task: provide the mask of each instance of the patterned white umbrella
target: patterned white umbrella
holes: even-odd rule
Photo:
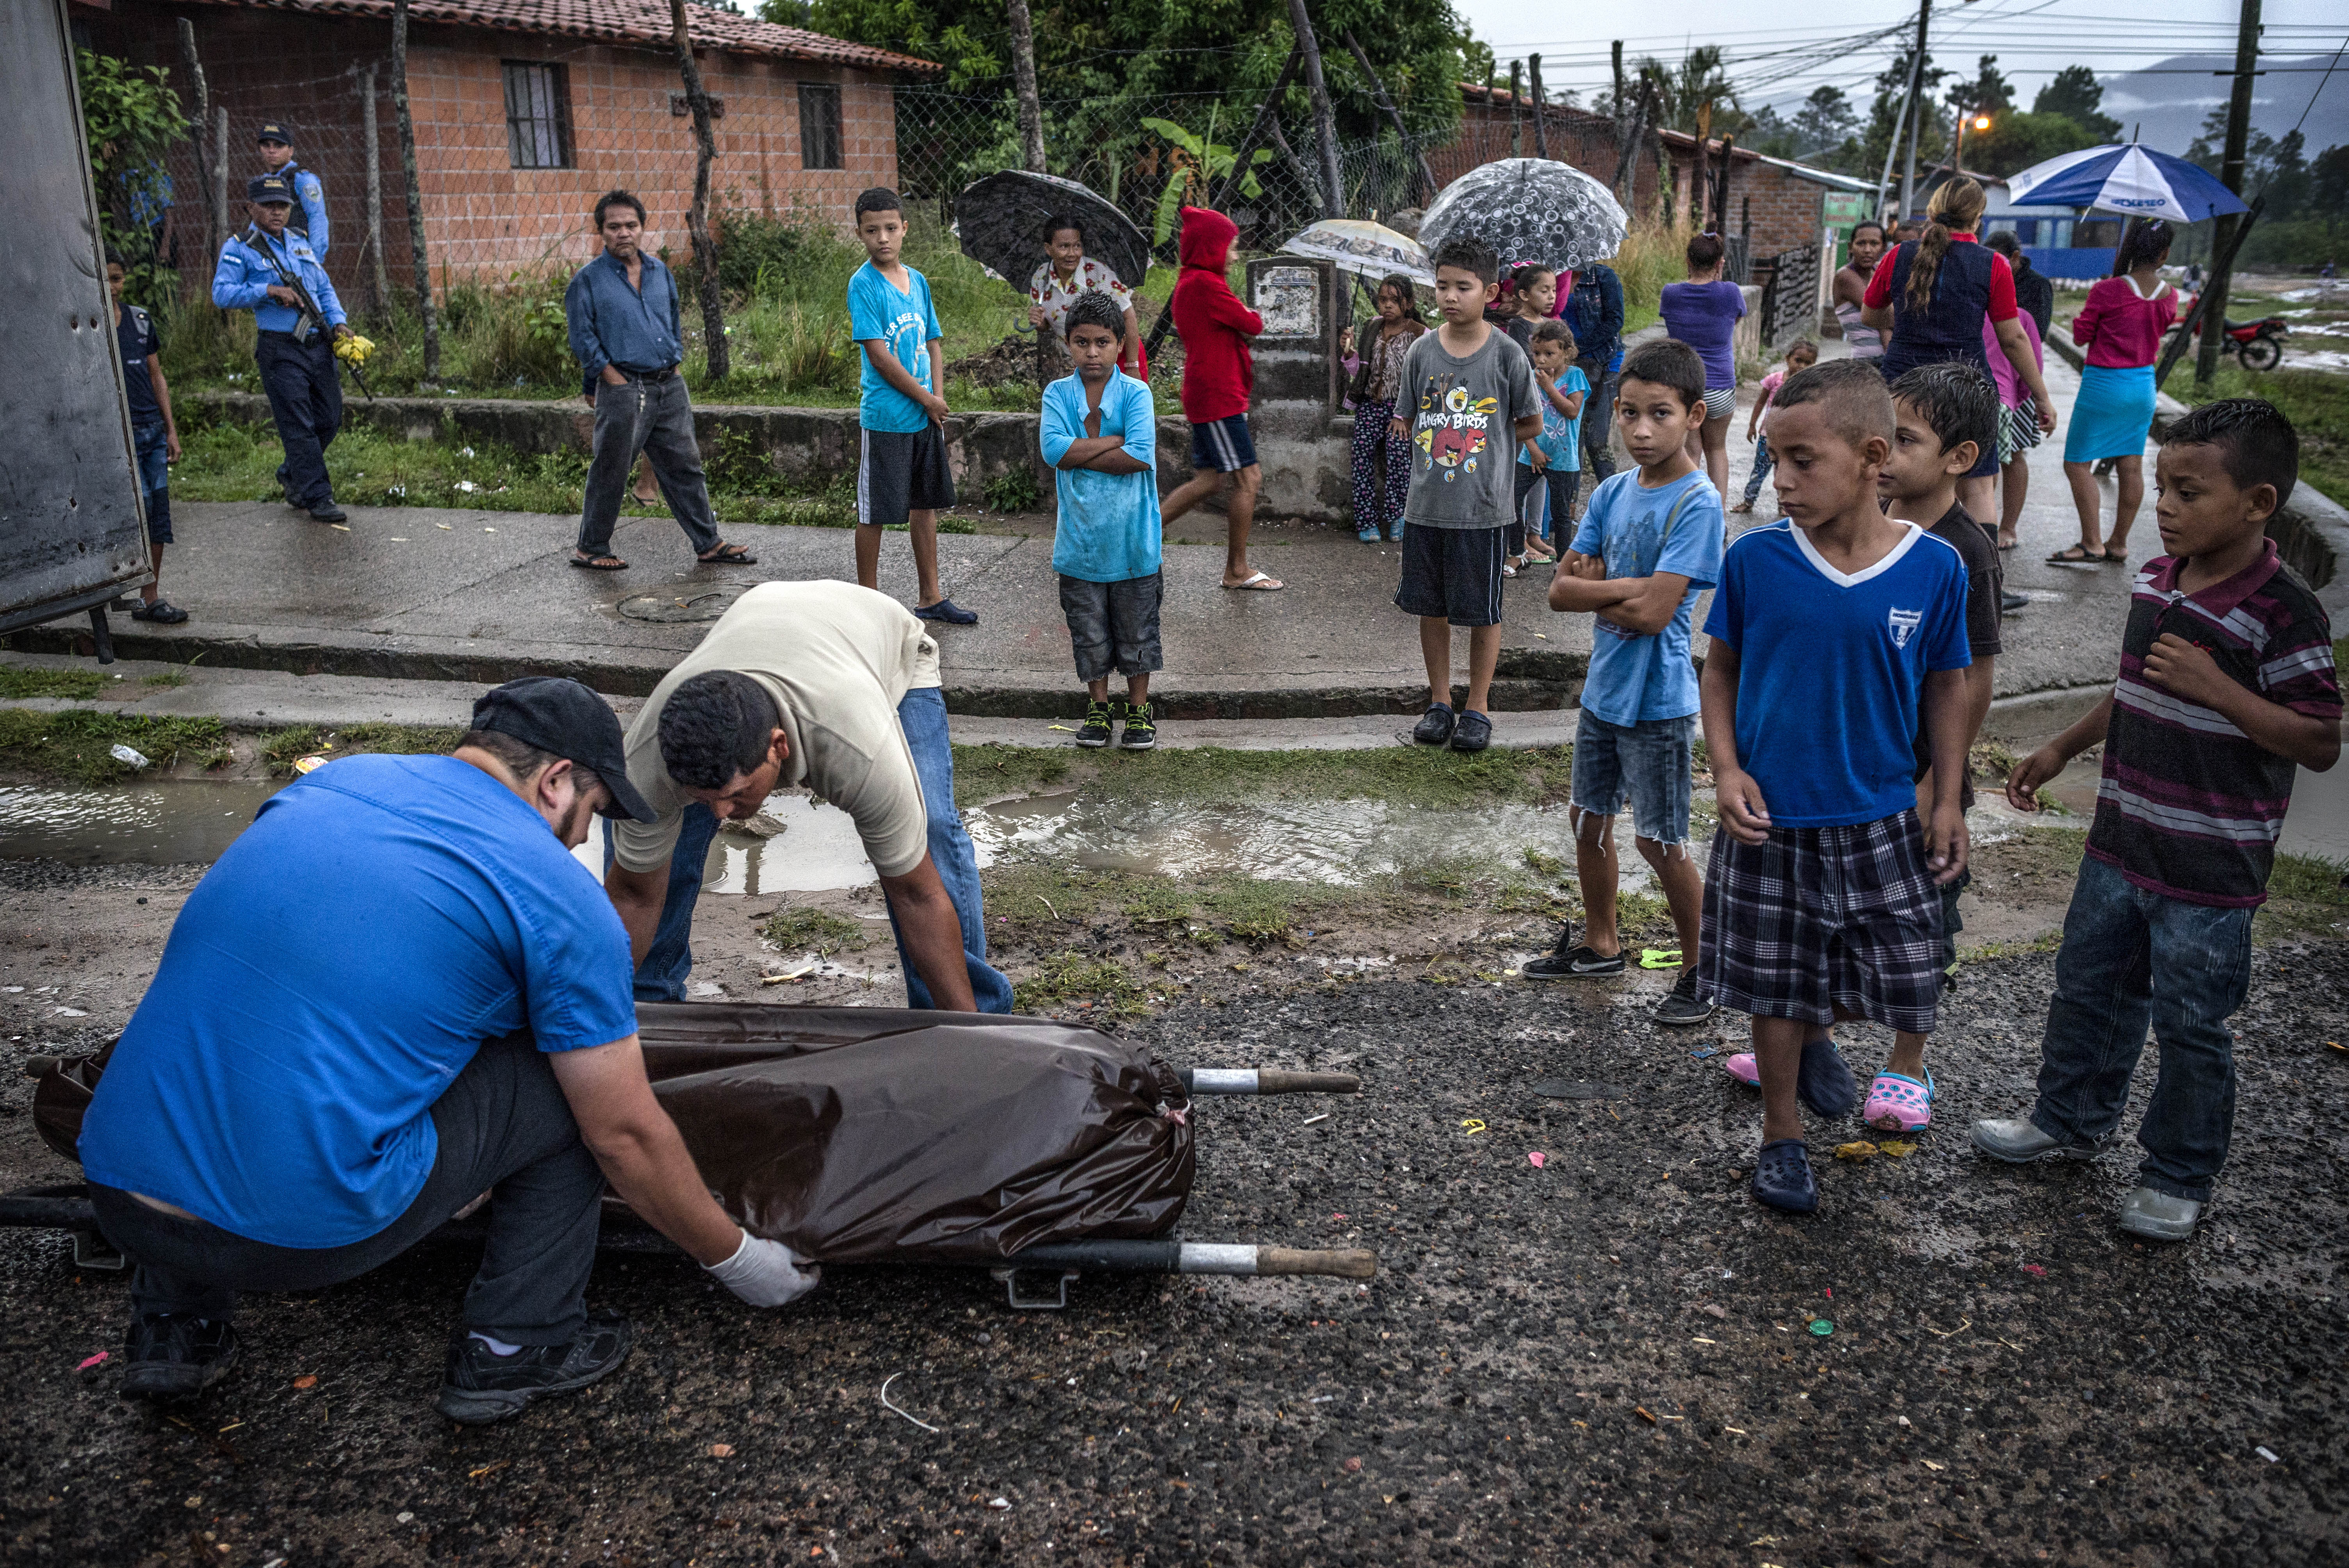
[[[1331,219],[1315,222],[1285,242],[1280,249],[1288,253],[1328,260],[1339,268],[1373,282],[1398,272],[1418,283],[1433,285],[1433,276],[1426,250],[1417,241],[1384,225],[1363,220]]]
[[[1465,234],[1491,247],[1505,265],[1537,262],[1554,268],[1580,268],[1615,255],[1622,244],[1628,220],[1623,210],[1605,185],[1568,163],[1538,159],[1505,159],[1483,165],[1446,185],[1428,208],[1420,226],[1420,241],[1431,257],[1454,237]]]

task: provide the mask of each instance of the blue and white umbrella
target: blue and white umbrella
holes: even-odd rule
[[[2018,205],[2078,207],[2187,223],[2248,210],[2246,203],[2207,170],[2185,160],[2134,144],[2104,146],[2069,153],[2036,164],[2005,180],[2011,202]]]

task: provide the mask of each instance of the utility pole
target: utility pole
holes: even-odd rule
[[[1006,0],[1011,36],[1019,127],[1026,170],[1035,173],[1048,173],[1034,57],[1031,20],[1027,0]]]
[[[1510,74],[1511,108],[1510,119],[1510,156],[1514,159],[1522,157],[1523,149],[1522,84],[1522,61],[1512,59]]]
[[[1890,184],[1892,170],[1900,149],[1904,130],[1919,88],[1922,63],[1921,55],[1913,58],[1908,88],[1899,117],[1888,139],[1888,145],[1877,188],[1878,217],[1882,218]]]
[[[409,97],[407,61],[409,0],[395,0],[392,26],[390,82],[402,166],[413,280],[423,335],[423,370],[426,382],[438,382],[440,372],[439,325],[430,286],[426,233]],[[224,150],[226,108],[222,113]],[[225,156],[222,165],[224,179]]]
[[[1927,50],[1930,0],[1920,0],[1909,119],[1909,144],[1901,187],[1898,216],[1905,220],[1909,212],[1915,189],[1918,146],[1923,122],[1924,71]]]
[[[2241,195],[2251,111],[2259,48],[2261,0],[2242,0],[2236,59],[2220,178],[2230,191]],[[2216,376],[2222,343],[2235,237],[2245,215],[2220,215],[2212,234],[2212,253],[2217,261],[2201,303],[2202,332],[2195,378],[2198,388],[2208,388]]]

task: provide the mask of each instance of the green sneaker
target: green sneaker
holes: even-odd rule
[[[1118,743],[1121,749],[1146,750],[1155,747],[1155,731],[1151,705],[1144,703],[1137,706],[1130,703],[1126,705],[1123,727]]]
[[[1101,748],[1108,746],[1112,738],[1112,722],[1110,706],[1105,700],[1089,700],[1084,719],[1077,733],[1076,745],[1085,748]]]

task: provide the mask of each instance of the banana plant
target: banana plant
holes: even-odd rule
[[[1167,119],[1145,117],[1141,123],[1171,144],[1169,174],[1157,203],[1154,231],[1154,242],[1163,245],[1174,232],[1182,205],[1205,203],[1213,181],[1229,178],[1234,170],[1236,149],[1214,141],[1216,114],[1213,107],[1206,133],[1197,135]],[[1254,170],[1275,156],[1270,149],[1257,149],[1237,179],[1242,194],[1253,200],[1262,193]]]

